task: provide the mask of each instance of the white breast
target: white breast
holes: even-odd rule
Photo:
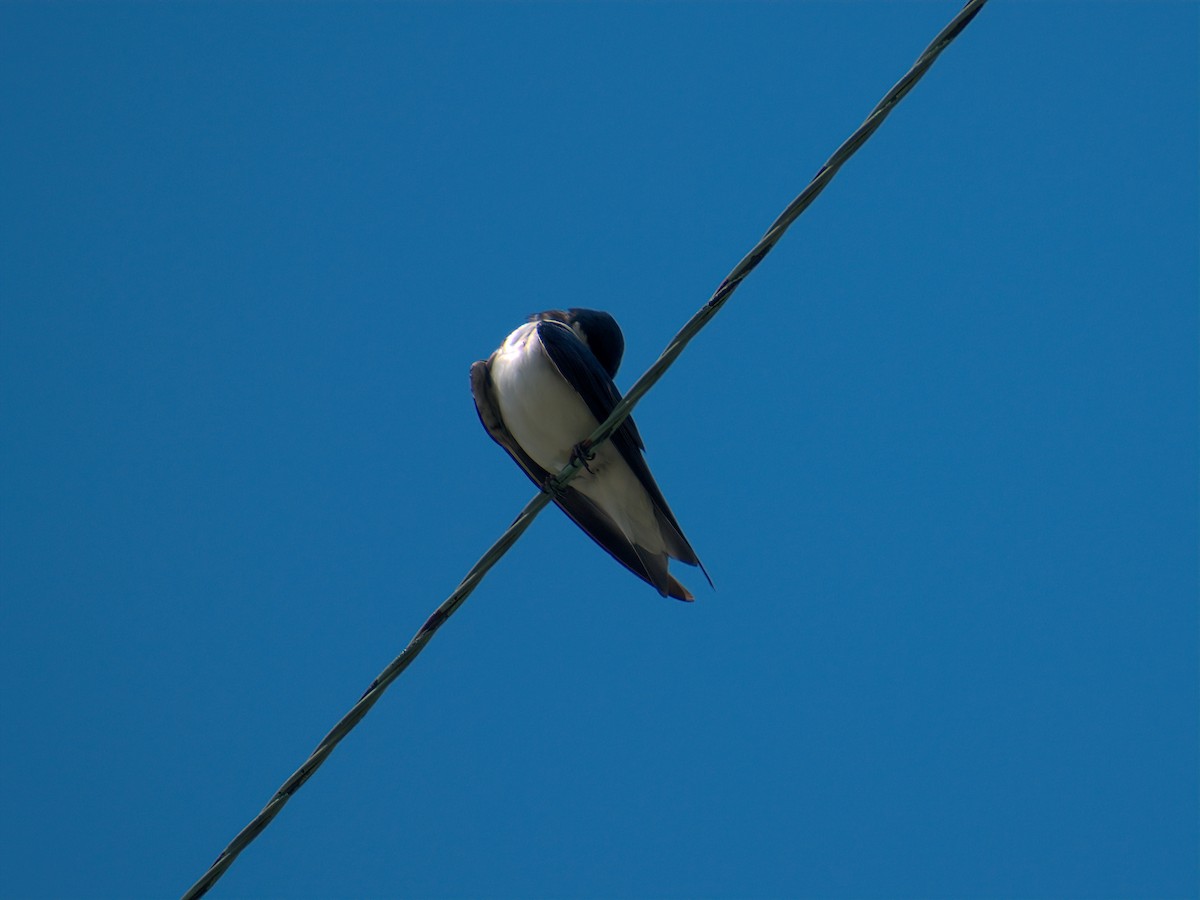
[[[584,402],[562,377],[547,355],[538,336],[536,323],[528,323],[513,332],[493,357],[490,368],[497,403],[506,426],[514,438],[537,463],[549,472],[556,473],[569,462],[573,447],[588,436],[599,425]]]
[[[496,402],[508,431],[530,457],[549,473],[556,473],[569,463],[574,447],[589,436],[599,424],[581,397],[565,380],[547,354],[538,336],[536,323],[529,323],[513,331],[492,358],[490,368]],[[572,482],[572,486],[590,497],[609,514],[628,538],[654,554],[664,552],[664,543],[647,493],[611,441],[598,448],[595,459]]]

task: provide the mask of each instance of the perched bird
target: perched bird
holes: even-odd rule
[[[607,312],[576,308],[541,312],[511,333],[489,359],[472,364],[470,378],[477,412],[486,431],[541,488],[583,449],[580,444],[607,418],[622,396],[613,381],[624,351],[624,338],[615,320]],[[661,595],[690,601],[694,596],[667,571],[669,557],[699,567],[708,576],[669,507],[642,456],[643,442],[632,419],[628,417],[608,442],[582,455],[586,465],[554,501],[578,526],[626,568],[658,590]]]

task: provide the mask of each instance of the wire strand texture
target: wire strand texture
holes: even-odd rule
[[[695,335],[713,318],[749,274],[763,260],[787,230],[833,179],[839,169],[872,135],[940,55],[981,10],[988,0],[970,0],[920,55],[908,72],[893,86],[850,137],[846,139],[749,252],[724,279],[707,302],[694,314],[585,443],[592,448],[608,440],[637,404],[680,355]],[[288,801],[321,766],[341,740],[361,721],[390,685],[402,674],[446,621],[461,606],[496,562],[512,547],[556,492],[566,486],[583,466],[577,457],[525,506],[505,532],[475,564],[448,598],[434,611],[398,656],[380,673],[349,712],[324,737],[309,757],[281,786],[254,819],[241,830],[198,881],[183,895],[183,900],[194,900],[206,894],[244,849],[268,826]]]

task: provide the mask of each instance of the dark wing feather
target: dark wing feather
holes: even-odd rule
[[[568,326],[554,321],[538,322],[538,335],[551,360],[567,382],[576,389],[598,422],[605,421],[622,397],[608,373]],[[641,453],[644,445],[632,417],[628,417],[613,435],[611,441],[650,496],[664,534],[671,544],[672,556],[686,563],[703,567],[674,516]]]

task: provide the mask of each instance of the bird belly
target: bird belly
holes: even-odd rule
[[[567,383],[546,353],[537,335],[535,322],[514,331],[493,358],[490,369],[496,401],[505,425],[511,435],[537,464],[551,473],[557,473],[569,462],[574,446],[587,437],[599,424],[577,392]]]
[[[665,552],[665,545],[650,496],[617,449],[609,442],[596,449],[595,459],[589,462],[590,472],[584,470],[571,482],[572,486],[587,496],[609,515],[628,539],[654,556]]]

